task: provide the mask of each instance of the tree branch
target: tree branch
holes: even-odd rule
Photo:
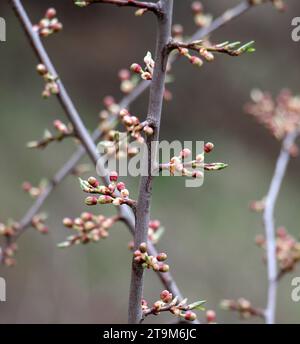
[[[143,160],[143,166],[148,170],[148,176],[141,176],[138,201],[136,211],[136,221],[134,241],[135,245],[135,250],[139,249],[140,244],[148,241],[148,228],[150,217],[150,209],[152,185],[153,181],[152,172],[152,164],[155,153],[153,150],[153,143],[159,141],[159,135],[162,107],[166,73],[166,68],[168,56],[166,52],[167,45],[171,37],[171,31],[173,11],[173,0],[162,0],[161,5],[163,13],[162,17],[158,19],[158,27],[155,66],[151,85],[147,120],[153,124],[154,134],[147,138],[147,153]],[[142,311],[141,307],[143,295],[144,273],[143,267],[138,264],[133,260],[128,313],[129,319],[129,323],[140,323],[142,316]]]
[[[14,239],[15,240],[23,234],[31,225],[32,219],[40,210],[47,199],[55,189],[57,185],[61,183],[73,170],[85,153],[88,150],[80,146],[69,160],[65,164],[55,175],[52,180],[42,194],[37,198],[35,202],[20,221],[20,226],[17,235]],[[203,38],[226,24],[231,20],[241,15],[251,8],[253,6],[246,0],[226,12],[212,22],[210,26],[200,29],[191,37],[191,41]],[[35,42],[38,42],[38,46],[39,48],[42,44],[37,33],[33,32],[31,23],[20,1],[16,0],[11,0],[14,8],[35,51],[36,51]],[[125,97],[123,99],[119,104],[120,108],[127,108],[142,94],[147,90],[150,85],[150,81],[144,81],[136,87],[132,93]],[[170,273],[157,273],[164,286],[175,295],[182,299],[182,296],[175,282]],[[134,220],[131,216],[127,216],[125,210],[120,210],[124,220],[127,224],[130,231],[134,234]],[[46,65],[47,64],[50,72],[49,64],[44,62],[49,61],[47,54],[44,49],[37,51],[38,57],[41,52],[43,52],[41,61]],[[102,133],[97,129],[93,132],[92,139],[97,142],[101,137]],[[155,247],[149,243],[148,246],[149,254],[156,256],[157,254]],[[173,56],[171,56],[170,62],[173,61]],[[57,84],[61,84],[60,79]],[[74,106],[72,107],[74,111]]]
[[[95,164],[97,163],[99,168],[104,171],[104,167],[98,159],[96,147],[93,140],[96,140],[100,138],[101,134],[98,129],[94,133],[92,138],[87,139],[86,135],[80,136],[83,146],[88,148],[81,147],[77,150],[69,161],[57,172],[52,181],[21,220],[19,230],[14,240],[22,234],[26,228],[30,227],[33,216],[37,213],[53,190],[57,184],[61,182],[74,168],[80,159],[84,154],[86,149],[90,153],[90,157]],[[27,35],[35,50],[38,54],[38,56],[48,69],[54,71],[54,68],[38,36],[36,36],[31,23],[24,8],[19,0],[11,0]],[[182,296],[173,278],[170,273],[165,273],[157,272],[160,279],[166,288],[175,295],[182,299]],[[120,215],[127,225],[132,234],[134,233],[135,225],[135,220],[131,209],[126,206],[120,206]],[[75,129],[75,123],[74,107],[70,99],[65,90],[63,94],[58,96],[63,104],[67,103],[68,106],[63,106],[71,122]],[[126,107],[140,95],[148,86],[148,82],[139,85],[132,94],[124,98],[120,105]],[[154,245],[149,244],[149,253],[155,256],[158,254]],[[103,177],[104,184],[108,185],[109,181],[107,177]],[[60,89],[63,88],[61,81],[60,82]],[[101,174],[104,176],[107,174],[103,173]],[[38,44],[37,48],[34,44]]]
[[[160,5],[159,7],[158,3],[140,1],[130,0],[85,0],[87,1],[82,1],[87,4],[85,5],[90,5],[99,3],[106,4],[111,4],[116,5],[122,7],[133,7],[141,9],[144,9],[148,11],[151,11],[158,15],[161,15]]]
[[[276,241],[274,219],[274,210],[280,189],[281,185],[283,181],[290,158],[290,149],[294,143],[299,134],[298,130],[286,135],[286,137],[283,142],[281,152],[277,161],[275,170],[268,193],[266,197],[264,215],[263,214],[264,221],[266,240],[267,259],[268,277],[268,299],[265,314],[266,323],[270,324],[274,324],[275,321],[277,286],[278,281],[277,274]]]

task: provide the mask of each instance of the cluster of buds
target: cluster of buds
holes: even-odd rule
[[[278,261],[279,269],[278,279],[282,277],[287,272],[293,271],[296,265],[300,260],[300,242],[296,240],[293,236],[288,233],[284,227],[277,228],[276,237],[276,256]],[[258,235],[255,240],[257,245],[262,248],[266,250],[266,241],[264,235]],[[264,257],[264,261],[266,261],[266,257]]]
[[[38,64],[36,68],[37,72],[42,76],[45,82],[45,87],[42,93],[42,97],[44,98],[48,98],[52,95],[57,95],[59,92],[59,87],[57,83],[58,77],[53,76],[51,73],[49,73],[45,65],[43,64]]]
[[[153,60],[151,52],[147,52],[146,56],[144,58],[145,67],[143,70],[142,66],[136,63],[133,63],[130,68],[132,72],[133,72],[140,75],[143,80],[152,80],[153,73],[155,64],[154,60]]]
[[[164,233],[165,230],[163,226],[161,226],[161,224],[159,220],[152,220],[149,222],[148,233],[148,239],[151,243],[155,245],[157,244]],[[130,241],[128,245],[128,248],[131,250],[135,249],[134,248],[134,241]]]
[[[39,213],[41,214],[37,214],[33,217],[31,222],[34,229],[35,228],[39,233],[44,234],[48,234],[49,230],[48,226],[45,225],[45,220],[47,219],[47,215],[44,213]]]
[[[103,148],[105,154],[110,157],[113,156],[118,159],[128,156],[130,158],[138,154],[139,150],[137,146],[129,143],[130,139],[138,145],[144,143],[144,139],[143,134],[150,136],[152,135],[154,131],[147,121],[141,122],[137,117],[130,114],[128,110],[122,109],[119,113],[119,119],[125,128],[127,132],[121,132],[117,130],[111,129],[107,130],[104,140],[100,142],[101,148]]]
[[[277,10],[281,11],[285,11],[286,9],[286,5],[283,0],[250,0],[250,3],[253,5],[259,5],[269,1],[272,2],[272,3]]]
[[[153,135],[154,130],[153,129],[147,122],[148,121],[144,122],[141,123],[139,119],[135,116],[131,115],[128,110],[124,109],[122,109],[119,114],[121,122],[125,127],[127,132],[133,139],[139,143],[144,143],[144,140],[141,133],[145,133],[148,137],[149,136]]]
[[[77,218],[73,219],[69,218],[65,218],[63,221],[64,226],[69,229],[76,231],[76,234],[67,237],[66,241],[63,242],[58,245],[60,248],[64,248],[80,244],[86,244],[92,242],[98,242],[99,240],[107,238],[109,235],[109,229],[119,220],[119,216],[110,217],[106,217],[102,215],[94,215],[88,212],[84,212]]]
[[[164,263],[167,259],[167,254],[165,253],[160,253],[155,257],[147,253],[147,244],[145,243],[141,243],[139,247],[139,249],[134,252],[134,261],[139,264],[145,269],[152,269],[153,271],[168,272],[169,270],[169,265],[168,265]]]
[[[212,16],[209,14],[205,14],[204,11],[203,4],[199,1],[194,1],[191,6],[192,11],[194,16],[194,21],[196,25],[197,26],[201,28],[205,27],[210,25],[212,21]]]
[[[16,235],[18,231],[20,226],[19,225],[17,222],[9,220],[7,224],[1,223],[0,224],[0,237],[10,238]]]
[[[226,54],[232,56],[239,56],[245,53],[251,53],[255,51],[255,48],[253,47],[254,41],[251,41],[247,43],[242,45],[239,41],[231,43],[227,41],[216,45],[212,45],[209,41],[198,40],[190,43],[179,42],[175,41],[171,42],[169,46],[170,50],[177,50],[180,55],[188,59],[190,63],[196,66],[201,67],[204,63],[202,57],[208,62],[212,62],[215,58],[214,53],[219,53]],[[195,51],[201,56],[195,56],[190,54],[190,51]]]
[[[240,317],[243,319],[248,319],[252,317],[257,317],[264,318],[264,311],[258,308],[253,307],[250,301],[247,300],[243,298],[241,298],[237,300],[223,300],[220,305],[220,306],[223,310],[236,312],[239,313]]]
[[[3,248],[0,247],[0,251],[1,263],[8,267],[11,267],[16,265],[16,263],[15,254],[18,248],[16,243],[12,243]]]
[[[33,198],[37,198],[38,197],[44,192],[47,187],[49,183],[47,179],[42,179],[38,186],[32,186],[32,184],[30,182],[26,181],[22,184],[22,189],[27,193]]]
[[[0,246],[0,252],[1,262],[8,267],[13,266],[16,264],[15,255],[16,249],[17,251],[17,246],[14,242],[10,242],[10,239],[17,235],[18,232],[20,228],[20,225],[16,222],[15,222],[11,220],[6,224],[2,223],[0,223],[0,238],[3,237],[6,243],[5,247],[1,248]]]
[[[206,301],[198,301],[191,304],[187,304],[187,298],[179,302],[178,297],[174,297],[168,290],[163,290],[160,295],[160,299],[153,304],[150,308],[146,300],[142,300],[142,306],[141,304],[143,315],[143,319],[150,315],[158,315],[164,312],[168,312],[178,317],[183,320],[188,321],[193,321],[197,319],[197,315],[192,310],[204,310],[203,305]]]
[[[136,74],[131,74],[130,70],[126,69],[121,69],[118,74],[118,78],[119,77],[121,83],[120,86],[121,91],[125,94],[129,94],[134,90],[137,85],[139,81],[139,79]]]
[[[59,142],[69,137],[74,137],[74,132],[73,128],[70,124],[68,125],[64,124],[63,122],[59,120],[55,120],[53,123],[54,128],[57,132],[56,134],[52,134],[49,130],[45,130],[43,138],[39,141],[32,141],[27,144],[28,149],[29,148],[42,148],[42,149],[46,147],[52,142]]]
[[[90,196],[85,199],[85,204],[89,206],[100,204],[112,204],[118,206],[125,204],[133,208],[136,206],[136,201],[129,198],[129,192],[124,182],[118,182],[118,172],[111,172],[109,176],[110,183],[108,186],[100,185],[100,182],[94,177],[90,177],[86,180],[79,178],[81,188],[84,192],[92,194],[100,194],[100,197],[95,196]]]
[[[58,20],[56,10],[53,8],[49,8],[46,12],[44,16],[37,25],[34,26],[34,30],[39,33],[40,37],[47,37],[52,34],[55,33],[62,31],[63,27],[62,23]]]
[[[249,114],[255,117],[257,121],[265,126],[277,140],[282,140],[287,134],[300,129],[300,96],[295,96],[288,90],[282,90],[275,100],[268,92],[263,92],[259,90],[253,90],[251,93],[252,102],[246,104],[245,111]],[[293,146],[291,154],[296,149]]]
[[[218,171],[224,169],[229,165],[220,162],[212,163],[204,163],[204,157],[205,153],[210,153],[214,147],[213,143],[208,142],[204,146],[204,152],[197,155],[195,160],[189,160],[192,154],[191,150],[187,148],[183,149],[179,154],[179,156],[172,157],[169,163],[164,163],[159,166],[160,171],[167,170],[171,176],[178,175],[195,178],[204,178],[203,170],[210,171]]]

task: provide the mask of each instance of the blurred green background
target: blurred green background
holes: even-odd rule
[[[172,272],[184,295],[191,300],[207,299],[207,308],[217,309],[219,323],[240,323],[237,315],[218,310],[220,299],[246,297],[255,305],[264,307],[266,303],[266,268],[262,261],[262,251],[254,245],[254,236],[263,231],[261,216],[250,212],[248,206],[250,200],[261,198],[267,191],[280,145],[261,127],[242,111],[253,87],[269,90],[275,95],[285,86],[299,93],[299,73],[300,43],[294,43],[291,38],[291,18],[300,15],[299,0],[287,0],[288,11],[282,15],[270,5],[257,7],[212,35],[212,41],[217,43],[226,40],[256,41],[257,52],[237,58],[218,56],[215,62],[199,70],[182,60],[174,66],[175,83],[169,85],[175,99],[164,106],[161,137],[168,140],[201,140],[215,142],[216,148],[210,159],[230,163],[230,168],[207,176],[203,188],[186,189],[181,178],[159,178],[155,181],[152,217],[160,219],[166,229],[166,233],[158,248],[168,252]],[[55,247],[68,233],[60,223],[64,216],[74,217],[87,208],[83,203],[84,196],[75,177],[69,177],[53,193],[43,208],[49,215],[50,234],[44,237],[31,228],[19,241],[18,265],[11,269],[0,267],[0,275],[7,279],[7,303],[0,303],[0,323],[126,323],[131,257],[126,244],[131,238],[123,224],[114,227],[108,240],[99,243],[59,250]],[[99,5],[81,9],[74,6],[71,1],[24,1],[33,22],[37,22],[51,5],[58,9],[58,16],[65,26],[63,32],[45,39],[45,44],[86,125],[92,130],[96,125],[103,97],[109,93],[121,99],[117,74],[119,69],[141,61],[147,50],[154,51],[156,29],[152,14],[135,19],[132,9],[121,9],[111,6]],[[44,127],[51,129],[53,120],[59,118],[64,119],[64,114],[54,97],[46,101],[39,97],[44,84],[35,71],[36,59],[8,2],[0,1],[0,16],[7,20],[7,43],[0,43],[1,70],[0,77],[0,152],[1,159],[0,200],[0,223],[9,218],[20,219],[33,201],[20,189],[24,179],[37,185],[42,177],[50,178],[75,149],[72,141],[50,145],[45,151],[27,150],[27,142],[41,137]],[[286,225],[289,231],[299,238],[299,159],[291,161],[276,210],[276,225]],[[292,276],[300,275],[299,269],[280,282],[278,301],[277,321],[281,323],[297,323],[300,319],[300,304],[293,303],[290,296]],[[191,0],[175,0],[175,23],[183,23],[187,36],[196,30],[190,10]],[[149,301],[155,301],[162,288],[153,272],[148,272],[145,296]],[[205,0],[206,11],[216,16],[240,1]],[[130,109],[142,119],[147,113],[147,92]],[[138,180],[128,179],[133,196],[137,194]],[[148,320],[154,322],[171,320],[168,315]],[[107,207],[98,210],[107,214]]]

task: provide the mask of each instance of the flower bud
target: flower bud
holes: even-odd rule
[[[158,220],[153,220],[149,222],[149,227],[154,230],[157,230],[161,225],[160,221]]]
[[[165,290],[161,292],[160,297],[160,298],[164,303],[168,303],[172,301],[173,297],[171,293],[167,290]]]
[[[135,63],[133,63],[130,68],[132,72],[139,74],[142,72],[142,68],[139,64]]]
[[[191,154],[191,150],[187,148],[183,149],[180,153],[180,157],[182,158],[186,158],[190,156]]]
[[[116,171],[112,171],[110,174],[109,178],[111,182],[116,182],[118,179],[118,173]]]
[[[208,310],[206,313],[206,319],[208,323],[211,323],[216,321],[216,315],[215,311],[211,310]]]
[[[167,254],[165,253],[160,253],[159,255],[158,253],[157,259],[159,262],[163,262],[163,261],[167,260]]]
[[[41,75],[43,75],[47,74],[48,70],[47,72],[47,69],[44,64],[38,64],[36,68],[37,72]]]
[[[140,244],[139,249],[141,253],[146,253],[147,251],[147,244],[144,242]]]
[[[107,195],[101,195],[98,199],[98,201],[97,199],[98,204],[109,204],[113,203],[114,199],[111,196]]]
[[[168,272],[169,270],[169,265],[165,264],[164,264],[160,266],[159,271],[162,272]]]
[[[93,196],[89,196],[91,197],[87,197],[85,200],[85,204],[90,206],[95,205],[99,202],[98,201],[97,197]]]
[[[54,8],[49,8],[46,13],[45,17],[48,19],[52,19],[56,17],[57,12],[56,11]]]
[[[94,177],[90,177],[88,178],[88,182],[93,188],[94,186],[94,188],[99,186],[99,181]]]
[[[209,142],[205,144],[204,149],[205,153],[210,153],[214,148],[214,144],[210,142]]]
[[[72,219],[68,218],[64,218],[63,221],[63,225],[68,228],[72,228],[73,224],[73,223]]]
[[[189,321],[193,321],[196,320],[197,316],[194,312],[190,311],[187,311],[184,316],[184,319]]]
[[[199,1],[194,1],[191,6],[191,8],[194,14],[197,14],[203,12],[203,6],[201,2]]]
[[[192,64],[196,66],[201,67],[203,64],[203,62],[199,57],[195,56],[191,56],[189,59]]]
[[[126,109],[122,109],[120,112],[120,116],[123,117],[127,115],[129,115],[129,111]]]
[[[121,189],[121,195],[123,198],[127,198],[129,195],[129,191],[127,189],[123,189],[122,191]]]
[[[106,108],[108,108],[116,103],[114,97],[110,96],[105,96],[103,100],[103,103]]]
[[[118,191],[121,191],[125,189],[126,187],[125,183],[123,182],[119,182],[118,184],[117,182],[117,187]]]
[[[119,77],[121,81],[124,81],[130,79],[130,73],[128,69],[121,69],[118,74]]]
[[[153,128],[147,125],[147,126],[144,127],[143,131],[145,132],[147,136],[152,136],[154,132]]]
[[[93,214],[88,212],[85,212],[81,214],[81,219],[84,221],[91,221],[93,218]]]

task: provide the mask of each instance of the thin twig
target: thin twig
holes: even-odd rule
[[[266,240],[267,259],[268,277],[268,298],[267,305],[265,313],[266,324],[274,324],[275,322],[277,288],[278,281],[276,251],[276,243],[274,219],[274,209],[278,196],[286,171],[290,158],[290,149],[294,143],[299,134],[297,130],[287,135],[283,142],[281,151],[277,161],[275,170],[268,193],[266,197],[264,215],[263,214],[264,221]]]
[[[158,3],[129,0],[85,0],[87,1],[83,1],[88,5],[96,4],[98,3],[105,4],[109,4],[116,5],[122,7],[133,7],[141,9],[145,9],[145,10],[154,12],[154,13],[159,15],[161,14],[160,7]]]

